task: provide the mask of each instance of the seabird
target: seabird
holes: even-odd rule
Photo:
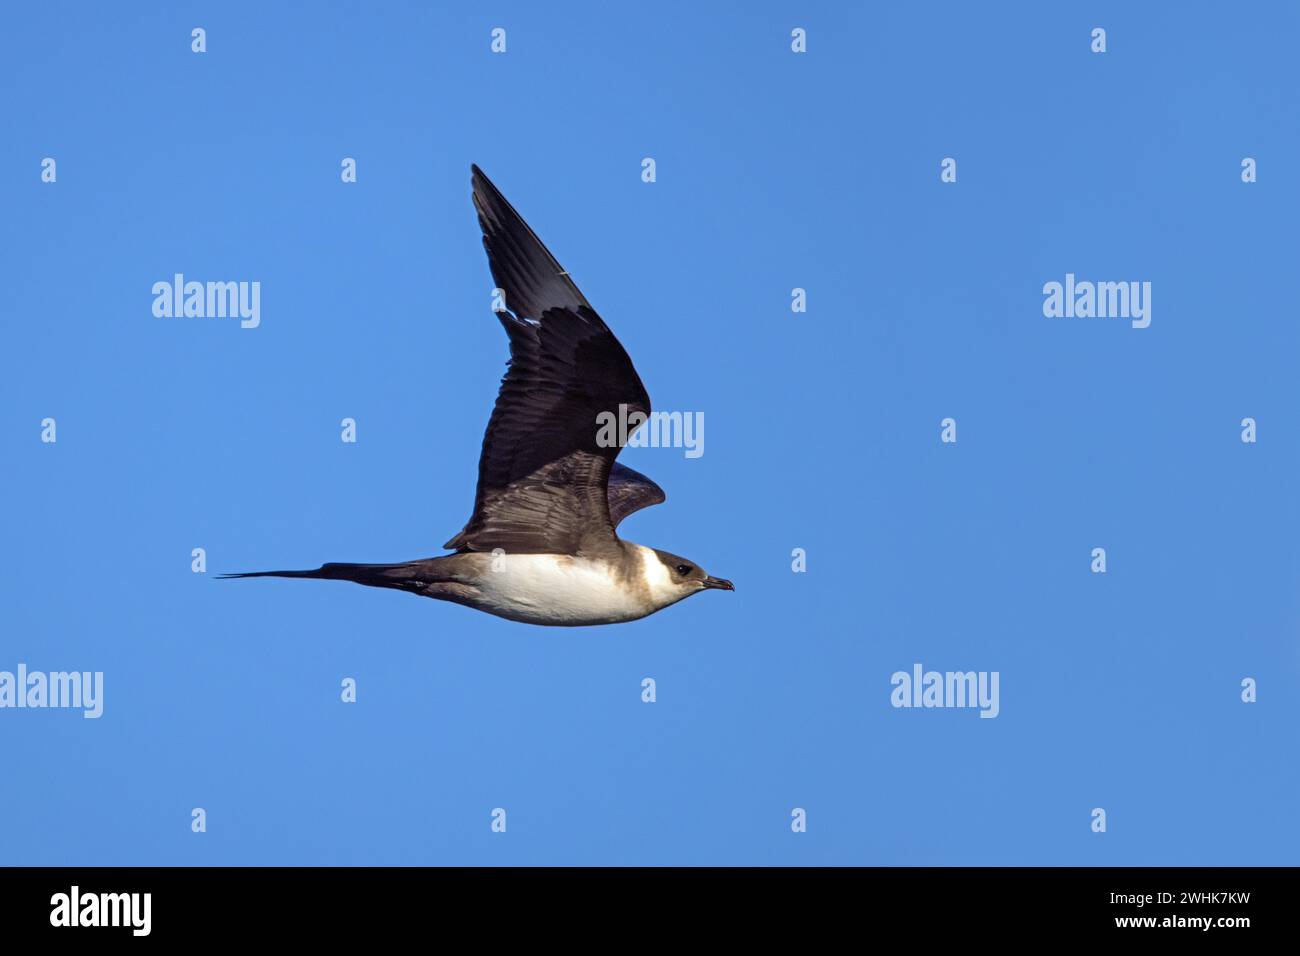
[[[506,305],[496,313],[509,338],[510,359],[482,445],[474,510],[466,526],[445,545],[453,554],[394,564],[328,563],[315,570],[268,571],[221,575],[225,578],[274,577],[344,580],[461,604],[512,620],[538,625],[573,626],[618,623],[642,618],[705,589],[735,590],[730,581],[708,575],[695,561],[618,538],[616,528],[627,515],[665,500],[664,491],[651,479],[615,461],[621,447],[598,441],[597,416],[626,406],[628,420],[646,421],[652,411],[648,395],[624,348],[534,232],[477,166],[471,166],[473,198],[492,275]]]

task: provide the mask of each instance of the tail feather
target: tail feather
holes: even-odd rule
[[[223,574],[217,575],[217,579],[232,579],[266,577],[343,580],[371,586],[411,589],[413,585],[422,585],[418,569],[420,562],[408,562],[397,564],[374,564],[328,563],[316,569],[261,571]]]

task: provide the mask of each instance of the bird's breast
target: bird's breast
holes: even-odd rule
[[[617,565],[566,555],[537,554],[523,555],[495,554],[476,582],[481,609],[510,619],[531,623],[569,626],[614,623],[640,618],[658,609],[639,586],[618,573]]]

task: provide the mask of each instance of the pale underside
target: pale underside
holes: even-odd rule
[[[640,619],[684,598],[690,591],[671,582],[665,568],[651,549],[625,542],[640,558],[640,562],[629,562],[628,575],[619,574],[619,565],[567,555],[543,554],[482,555],[487,566],[459,595],[438,595],[501,617],[530,624],[575,626],[617,623]]]

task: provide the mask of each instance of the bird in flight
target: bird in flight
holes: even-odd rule
[[[730,581],[708,575],[695,561],[618,538],[616,528],[629,514],[666,500],[662,488],[645,476],[616,462],[620,445],[599,439],[598,417],[626,406],[627,414],[651,415],[650,399],[624,348],[537,236],[478,167],[472,165],[473,198],[492,275],[505,300],[496,313],[509,338],[510,360],[484,437],[473,513],[465,527],[445,545],[453,554],[393,564],[328,563],[315,570],[248,572],[222,578],[273,577],[344,580],[461,604],[511,620],[540,625],[573,626],[618,623],[642,618],[703,590],[735,590]]]

